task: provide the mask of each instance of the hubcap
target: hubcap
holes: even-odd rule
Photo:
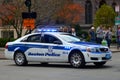
[[[24,62],[24,55],[21,53],[17,53],[15,59],[16,63],[19,65],[23,64]]]
[[[75,67],[79,67],[81,63],[81,58],[80,54],[76,53],[72,55],[71,58],[71,64]]]

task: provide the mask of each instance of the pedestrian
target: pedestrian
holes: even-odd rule
[[[63,32],[68,32],[68,28],[66,26],[63,28]]]
[[[119,25],[117,32],[117,40],[118,46],[117,44],[117,49],[119,49],[120,45],[120,27]]]
[[[88,34],[90,38],[90,42],[96,42],[96,37],[95,28],[92,26],[88,33]]]
[[[105,38],[107,42],[109,48],[110,48],[112,37],[112,31],[110,27],[109,28],[106,33],[105,36]]]
[[[74,36],[76,36],[76,33],[75,28],[71,28],[71,34]]]
[[[104,34],[103,33],[103,26],[101,24],[96,30],[96,42],[100,44],[101,44],[101,43],[103,39]]]
[[[63,32],[63,27],[62,26],[59,28],[59,32]]]

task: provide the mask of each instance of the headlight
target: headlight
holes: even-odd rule
[[[96,52],[96,48],[87,47],[86,50],[86,51],[91,52]]]

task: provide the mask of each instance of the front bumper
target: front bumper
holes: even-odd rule
[[[87,52],[84,53],[85,62],[103,62],[111,60],[112,56],[112,54],[113,53],[109,52],[98,54]]]

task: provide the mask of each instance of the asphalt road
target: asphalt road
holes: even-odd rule
[[[109,61],[104,67],[98,68],[96,67],[92,64],[88,64],[85,68],[77,69],[73,68],[68,64],[54,64],[42,65],[38,63],[31,63],[27,66],[21,67],[15,65],[14,62],[15,61],[7,60],[0,60],[0,80],[120,80],[120,53],[114,53],[113,56],[112,61]]]

